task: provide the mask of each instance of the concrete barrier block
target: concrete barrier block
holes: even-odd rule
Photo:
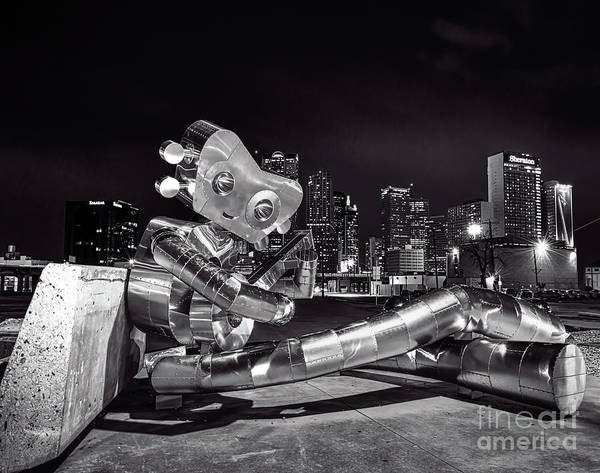
[[[127,270],[119,268],[50,264],[44,270],[24,320],[3,378],[0,384],[0,461],[3,471],[14,471],[32,467],[56,458],[87,426],[120,391],[136,370],[139,357],[137,346],[130,339],[131,327],[126,316],[124,299]]]

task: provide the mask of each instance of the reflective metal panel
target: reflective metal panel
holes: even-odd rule
[[[376,362],[366,366],[414,374],[448,381],[472,389],[501,396],[518,401],[550,408],[560,411],[564,416],[575,413],[582,401],[585,389],[586,370],[583,355],[577,346],[571,345],[530,342],[495,341],[479,338],[471,341],[447,339],[437,343],[399,356]]]
[[[480,333],[491,338],[506,339],[517,341],[535,341],[557,343],[563,343],[568,335],[563,325],[558,318],[548,314],[544,311],[524,300],[514,298],[508,295],[489,290],[463,286],[459,288],[466,296],[463,305],[470,320],[465,330]]]
[[[209,343],[214,341],[221,350],[233,350],[241,348],[245,345],[251,335],[254,324],[254,320],[244,317],[237,316],[229,314],[221,309],[201,295],[195,292],[192,301],[189,316],[189,325],[195,341],[199,345],[203,343]]]
[[[128,312],[134,324],[143,331],[156,333],[175,338],[170,321],[171,297],[173,282],[173,276],[155,262],[151,250],[152,238],[153,234],[165,228],[176,229],[185,235],[189,232],[194,224],[179,220],[162,217],[156,217],[150,221],[144,233],[138,246],[134,260],[134,264],[131,270],[128,285]],[[177,303],[173,307],[177,311]]]

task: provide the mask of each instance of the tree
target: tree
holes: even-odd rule
[[[502,260],[494,254],[493,240],[489,238],[484,240],[473,240],[463,243],[460,248],[463,254],[469,254],[477,264],[480,275],[480,283],[483,288],[487,287],[486,278],[487,273],[495,276],[494,289],[498,289],[497,277],[495,272],[496,262]]]

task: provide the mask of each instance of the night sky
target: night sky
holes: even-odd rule
[[[14,22],[2,31],[3,73],[0,153],[3,197],[0,201],[0,248],[15,242],[23,253],[38,258],[62,260],[65,200],[123,199],[142,209],[142,226],[154,215],[191,216],[178,201],[162,199],[153,189],[154,178],[173,172],[158,156],[158,147],[164,139],[178,140],[189,122],[205,118],[237,133],[249,149],[270,153],[275,150],[300,153],[302,182],[319,167],[332,172],[335,189],[348,193],[359,207],[361,239],[379,233],[379,187],[414,185],[415,193],[430,198],[434,215],[468,199],[487,196],[486,157],[503,149],[527,152],[542,157],[543,178],[573,184],[576,227],[600,215],[598,202],[600,166],[600,51],[596,16],[584,10],[551,9],[546,3],[515,2],[515,6],[447,3],[442,9],[424,4],[422,11],[406,11],[351,18],[335,16],[232,17],[233,2],[221,11],[146,9],[139,6],[110,10],[32,10],[3,16]],[[599,257],[600,222],[576,233],[580,266]]]

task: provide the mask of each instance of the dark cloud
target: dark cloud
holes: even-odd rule
[[[433,23],[431,28],[434,33],[442,39],[456,46],[463,48],[484,51],[491,49],[499,49],[505,53],[509,51],[511,45],[509,39],[501,34],[496,33],[484,30],[476,30],[440,19],[436,19]]]

